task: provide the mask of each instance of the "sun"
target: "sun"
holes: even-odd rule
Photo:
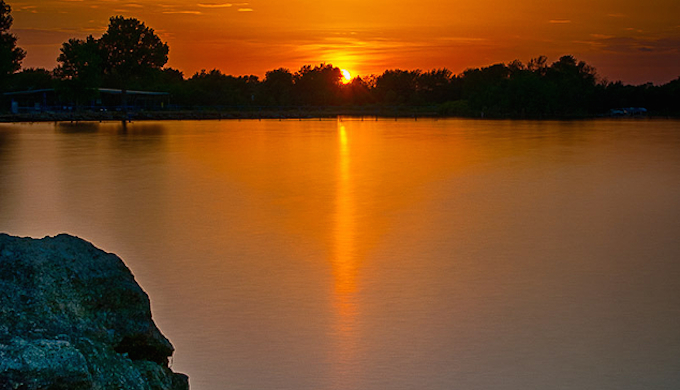
[[[342,82],[345,84],[349,83],[351,80],[351,74],[348,70],[344,69],[341,69],[341,72],[343,77]]]

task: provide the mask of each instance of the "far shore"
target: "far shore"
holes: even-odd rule
[[[327,108],[303,107],[299,109],[288,109],[284,110],[268,109],[222,110],[215,109],[197,110],[131,111],[126,114],[120,111],[108,111],[40,112],[12,114],[8,113],[0,114],[0,122],[65,122],[88,121],[124,121],[189,120],[216,120],[239,119],[328,119],[343,116],[375,118],[395,118],[440,117],[435,108],[381,109],[371,110],[339,108]]]
[[[79,122],[130,121],[188,120],[273,119],[287,120],[296,119],[300,120],[311,119],[333,119],[339,117],[350,117],[368,120],[388,119],[449,118],[504,119],[535,120],[563,120],[608,118],[604,115],[595,116],[561,117],[522,117],[503,115],[485,115],[481,113],[474,115],[452,115],[448,113],[444,114],[438,111],[436,107],[386,107],[366,109],[362,108],[329,107],[325,108],[303,107],[299,109],[275,110],[262,109],[230,110],[174,110],[152,111],[132,111],[125,114],[119,111],[84,111],[62,112],[52,111],[13,114],[9,113],[0,113],[0,123],[60,122]],[[668,116],[644,116],[643,118],[668,118]],[[616,117],[618,118],[642,118],[641,117]]]

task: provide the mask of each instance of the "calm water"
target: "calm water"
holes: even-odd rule
[[[122,257],[151,298],[155,321],[176,347],[173,370],[189,374],[193,390],[238,389],[334,390],[677,389],[680,384],[680,121],[515,122],[511,121],[357,121],[225,121],[133,123],[124,132],[118,123],[70,125],[0,125],[0,231],[34,238],[68,231]]]

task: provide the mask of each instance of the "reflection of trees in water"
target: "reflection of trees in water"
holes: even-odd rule
[[[11,199],[12,192],[7,190],[7,187],[11,184],[7,177],[8,174],[7,169],[12,165],[8,163],[12,158],[13,150],[13,146],[16,142],[16,136],[14,131],[4,126],[0,126],[0,205],[0,215],[7,215],[9,205],[13,203]]]
[[[57,133],[67,135],[84,135],[100,133],[107,139],[111,140],[124,151],[130,151],[142,153],[148,153],[157,151],[165,142],[166,130],[162,124],[154,123],[133,123],[111,122],[102,123],[96,122],[59,122],[55,124],[55,129]],[[87,143],[88,142],[96,142],[98,138],[89,138],[85,137],[78,140],[69,140],[69,142]],[[93,143],[92,148],[96,147]],[[105,137],[109,135],[112,137]]]
[[[92,122],[58,122],[55,127],[56,131],[63,134],[73,134],[92,133],[96,133],[99,129],[99,124]]]
[[[166,205],[168,197],[174,196],[167,179],[166,126],[158,123],[129,123],[124,130],[121,122],[88,122],[59,124],[55,125],[53,148],[55,154],[47,160],[54,169],[54,188],[52,198],[47,197],[44,201],[54,203],[65,222],[78,226],[88,225],[91,231],[86,234],[99,234],[121,237],[133,234],[125,230],[132,225],[144,231],[160,229],[168,218]],[[129,223],[120,225],[119,220],[125,220]]]

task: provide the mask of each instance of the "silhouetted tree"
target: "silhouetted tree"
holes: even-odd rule
[[[494,116],[503,114],[505,108],[508,104],[507,88],[510,76],[510,69],[501,63],[478,69],[469,69],[463,72],[463,97],[468,100],[470,108],[481,113]]]
[[[208,72],[204,70],[195,74],[185,82],[185,93],[180,100],[182,104],[189,105],[219,107],[241,107],[253,104],[254,97],[258,84],[258,80],[256,76],[246,76],[236,77],[222,74],[220,70],[214,69]]]
[[[408,71],[397,69],[392,70],[387,70],[381,75],[377,77],[374,90],[377,100],[383,103],[392,105],[397,104],[414,104],[418,103],[417,98],[418,79],[421,74],[421,70]]]
[[[123,106],[126,102],[125,92],[134,78],[147,74],[149,70],[162,68],[168,60],[169,47],[155,34],[154,30],[148,27],[142,22],[133,18],[125,18],[121,16],[111,17],[108,28],[99,41],[103,53],[105,74],[123,90]]]
[[[96,97],[98,93],[97,89],[101,86],[104,69],[104,54],[101,48],[99,41],[89,35],[85,40],[75,39],[70,39],[62,45],[60,54],[57,59],[59,64],[55,71],[55,75],[62,80],[60,91],[67,99],[75,102],[77,106]]]
[[[265,78],[261,84],[261,102],[267,105],[284,106],[291,105],[293,100],[294,76],[288,69],[281,68],[266,72]]]
[[[342,88],[343,94],[343,101],[348,104],[355,105],[366,105],[374,102],[371,92],[372,85],[370,84],[371,80],[364,79],[358,76],[351,80],[351,82]]]
[[[26,53],[16,45],[17,39],[14,35],[8,32],[11,27],[13,20],[11,13],[11,7],[2,0],[0,0],[0,90],[5,89],[6,87],[7,76],[15,72],[20,69],[21,62],[25,57]]]
[[[453,76],[452,72],[445,68],[440,69],[434,69],[430,71],[422,73],[418,76],[417,83],[417,91],[423,103],[429,104],[438,103],[442,103],[459,98],[451,83]]]
[[[340,92],[340,88],[342,76],[340,69],[330,64],[321,64],[314,67],[307,65],[303,66],[294,76],[294,89],[299,103],[311,105],[334,105],[339,103]]]
[[[544,76],[546,73],[548,68],[547,61],[547,56],[539,56],[530,60],[527,66],[527,69],[532,72],[536,73],[541,76]]]
[[[551,91],[549,86],[541,76],[542,69],[534,67],[535,64],[525,66],[516,60],[508,66],[510,74],[507,84],[506,94],[508,94],[507,105],[504,109],[506,114],[515,117],[522,117],[537,118],[547,116],[550,109],[549,103]]]
[[[592,106],[596,83],[596,74],[594,68],[581,61],[577,61],[573,56],[568,55],[562,57],[551,65],[546,74],[547,81],[553,84],[555,100],[554,103],[554,114],[558,116],[570,116],[577,115],[582,116],[588,114]]]
[[[10,87],[11,90],[19,91],[32,90],[49,89],[54,87],[54,83],[55,81],[52,72],[43,68],[27,68],[15,73],[11,76]]]

